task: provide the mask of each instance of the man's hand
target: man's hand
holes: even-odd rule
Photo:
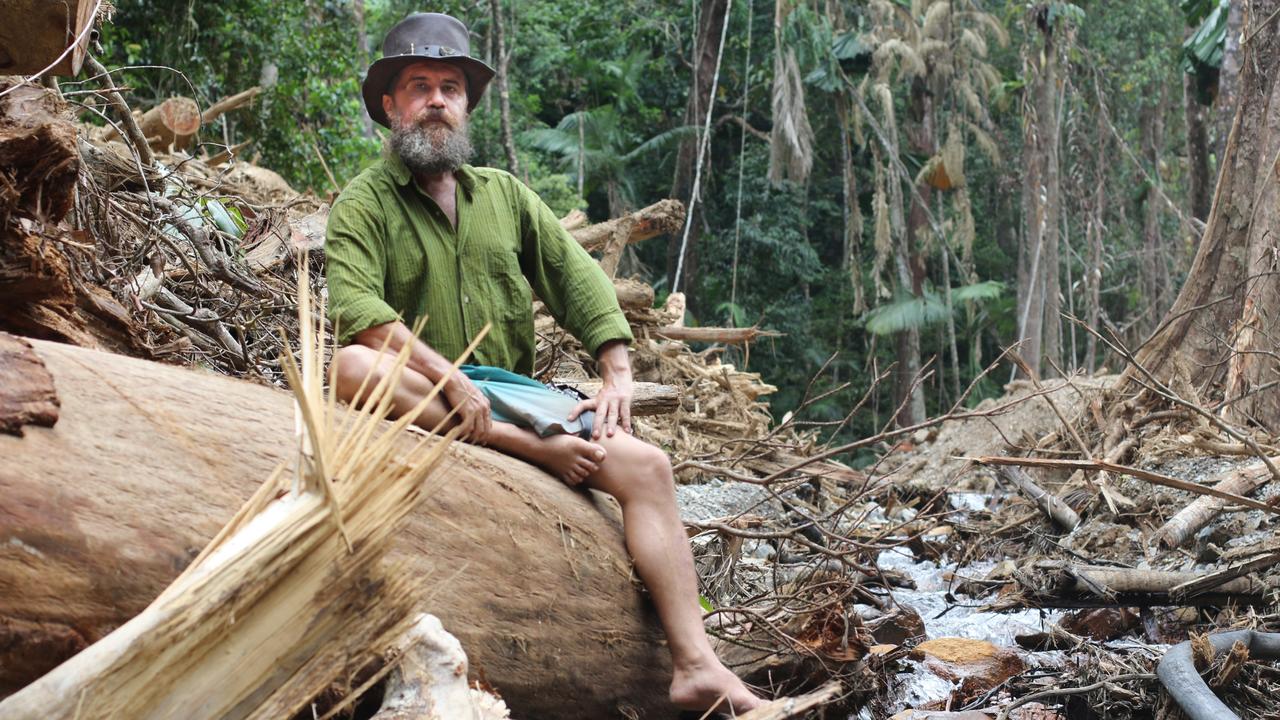
[[[456,415],[461,427],[459,438],[480,445],[487,444],[492,426],[492,414],[489,400],[471,380],[459,372],[455,372],[446,383],[442,391],[450,407],[456,409]]]
[[[634,391],[626,343],[619,341],[612,341],[600,347],[597,356],[597,362],[603,382],[602,388],[595,397],[580,402],[569,414],[568,421],[576,420],[584,411],[593,410],[596,414],[592,432],[593,439],[599,439],[602,434],[612,438],[619,427],[628,434],[632,433],[631,416],[631,405]]]

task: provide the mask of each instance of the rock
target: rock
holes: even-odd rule
[[[912,656],[923,659],[924,666],[932,673],[959,685],[958,690],[959,698],[953,697],[953,705],[956,700],[962,699],[966,702],[995,687],[1010,677],[1025,670],[1025,664],[1017,652],[1006,648],[1001,648],[987,641],[954,637],[929,640],[917,646]]]
[[[1060,621],[1059,626],[1068,632],[1100,641],[1105,641],[1117,638],[1136,626],[1139,620],[1138,614],[1129,608],[1099,608],[1077,611],[1069,614]]]
[[[909,606],[898,606],[895,610],[875,618],[868,619],[865,624],[878,644],[901,645],[914,638],[923,638],[926,634],[925,624],[919,613]]]

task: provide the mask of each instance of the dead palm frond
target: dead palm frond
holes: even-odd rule
[[[274,718],[294,716],[329,686],[383,660],[382,654],[407,626],[416,603],[418,579],[379,567],[395,528],[425,494],[424,483],[456,432],[411,436],[401,431],[434,398],[428,397],[398,421],[389,424],[390,396],[408,360],[408,348],[400,352],[387,376],[375,384],[362,406],[348,412],[325,394],[323,310],[313,314],[305,261],[299,271],[300,361],[286,356],[284,365],[296,402],[300,454],[293,472],[280,466],[195,560],[146,610],[120,628],[0,704],[0,716],[11,719],[169,718]]]
[[[775,54],[772,102],[773,128],[770,134],[770,160],[768,174],[768,179],[776,185],[786,179],[801,183],[807,179],[812,167],[814,134],[808,119],[803,83],[794,50],[782,47],[780,42]]]

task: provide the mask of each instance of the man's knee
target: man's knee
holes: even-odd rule
[[[340,348],[334,355],[332,361],[334,368],[334,390],[339,398],[345,401],[351,401],[366,378],[370,379],[370,386],[376,378],[369,377],[378,366],[379,354],[376,350],[359,344],[353,344]]]
[[[624,440],[629,446],[626,450],[624,470],[628,476],[624,486],[637,494],[650,498],[674,493],[674,486],[672,468],[669,457],[661,448],[649,444],[630,436],[625,436]]]

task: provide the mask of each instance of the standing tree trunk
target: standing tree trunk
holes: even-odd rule
[[[694,48],[693,77],[685,112],[685,125],[700,127],[704,126],[707,109],[713,101],[711,95],[722,28],[728,8],[728,0],[703,0]],[[695,133],[680,143],[676,159],[676,166],[671,196],[687,203],[691,213],[682,269],[681,289],[685,292],[690,309],[696,317],[700,313],[698,286],[698,243],[702,222],[702,205],[692,198],[694,180],[701,133]],[[681,233],[673,233],[669,240],[666,254],[668,287],[675,287],[675,271],[680,262]]]
[[[358,64],[362,73],[368,70],[370,49],[367,30],[365,0],[353,0],[353,13],[355,17],[357,38]],[[363,103],[361,103],[361,114],[364,137],[372,139],[377,137],[373,121]]]
[[[1097,112],[1098,124],[1096,130],[1096,146],[1094,152],[1094,194],[1089,209],[1086,232],[1089,244],[1089,259],[1085,274],[1085,285],[1087,289],[1086,321],[1089,328],[1099,329],[1101,293],[1101,284],[1103,276],[1103,240],[1106,230],[1107,193],[1106,189],[1109,155],[1110,134],[1103,113]],[[1086,333],[1086,346],[1084,366],[1087,372],[1092,373],[1097,369],[1096,359],[1097,337],[1092,333]]]
[[[1280,27],[1271,17],[1280,9],[1280,0],[1257,0],[1243,34],[1252,39],[1242,47],[1237,112],[1223,155],[1222,169],[1204,234],[1186,282],[1163,323],[1137,356],[1136,361],[1158,377],[1167,379],[1176,373],[1186,373],[1193,386],[1201,389],[1201,401],[1208,396],[1234,401],[1223,412],[1232,422],[1253,422],[1272,432],[1280,431],[1280,389],[1271,385],[1280,371],[1280,211],[1280,188],[1275,177],[1280,150]],[[1138,377],[1131,367],[1125,378]]]
[[[1224,167],[1224,151],[1238,103],[1237,98],[1241,66],[1240,59],[1240,36],[1244,20],[1245,0],[1230,0],[1227,29],[1215,103],[1214,152],[1219,169]]]
[[[499,92],[502,141],[508,164],[508,170],[514,175],[519,175],[519,164],[513,137],[510,103],[509,84],[509,64],[510,56],[505,47],[505,38],[501,4],[500,0],[490,0],[492,19],[492,29],[495,46],[496,78]]]
[[[1206,107],[1199,102],[1196,96],[1194,75],[1183,73],[1184,109],[1184,117],[1187,139],[1187,154],[1189,167],[1188,190],[1188,200],[1190,215],[1202,221],[1206,220],[1210,208],[1212,187],[1210,171]]]
[[[900,277],[899,293],[917,298],[923,297],[927,272],[925,249],[929,244],[926,236],[932,231],[927,220],[934,197],[933,187],[925,180],[916,185],[916,192],[912,193],[906,224],[906,233],[899,247],[899,267],[905,266],[909,272],[905,277]],[[912,152],[923,157],[934,157],[938,152],[937,131],[933,96],[923,79],[918,78],[912,82],[909,108],[911,123],[906,130]],[[911,366],[917,372],[922,365],[920,328],[914,327],[898,333],[897,345],[904,368]],[[913,397],[911,423],[923,421],[926,415],[922,396],[918,401]],[[939,389],[945,388],[945,368],[939,363]],[[904,378],[908,383],[915,378]]]
[[[1025,60],[1029,86],[1028,97],[1024,104],[1025,151],[1023,192],[1024,232],[1018,260],[1018,313],[1020,353],[1032,369],[1041,374],[1045,356],[1061,366],[1060,348],[1059,243],[1061,203],[1059,181],[1058,150],[1060,135],[1058,116],[1057,44],[1047,18],[1048,6],[1037,6],[1037,25],[1042,42],[1039,48],[1029,48]]]
[[[1160,225],[1161,215],[1161,202],[1157,195],[1159,188],[1153,185],[1144,193],[1142,202],[1143,222],[1142,282],[1142,300],[1145,306],[1145,313],[1139,325],[1144,337],[1152,331],[1168,306],[1169,297],[1172,292],[1168,252]],[[1158,104],[1142,111],[1139,127],[1144,158],[1149,165],[1152,183],[1158,183],[1160,175],[1159,165],[1164,133],[1165,96],[1162,90]]]

